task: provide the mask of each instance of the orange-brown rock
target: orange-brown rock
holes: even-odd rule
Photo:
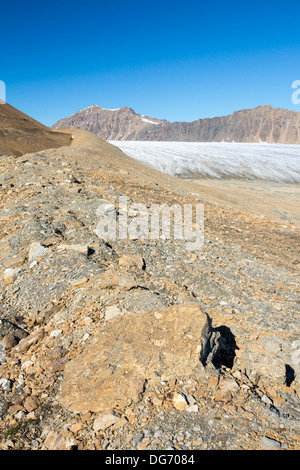
[[[66,365],[60,398],[61,403],[70,410],[82,413],[88,411],[96,412],[117,407],[122,407],[139,398],[139,394],[143,392],[145,382],[151,379],[174,378],[188,376],[199,376],[203,370],[201,359],[204,355],[211,332],[209,317],[195,304],[173,306],[166,309],[148,311],[133,315],[120,316],[113,319],[104,326],[81,353]]]

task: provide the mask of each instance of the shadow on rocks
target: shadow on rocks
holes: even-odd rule
[[[213,365],[218,369],[219,369],[223,366],[230,369],[233,367],[235,356],[235,352],[238,348],[236,343],[235,338],[230,329],[226,326],[222,325],[222,326],[215,328],[214,330],[218,339],[218,346],[215,350],[212,360]]]

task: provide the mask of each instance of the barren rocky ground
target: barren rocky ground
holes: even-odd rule
[[[198,251],[188,251],[184,240],[127,239],[108,241],[97,236],[97,207],[105,202],[117,207],[119,197],[126,195],[131,204],[194,204],[203,202],[198,185],[164,175],[127,157],[120,151],[89,133],[74,130],[75,139],[71,146],[14,157],[0,157],[0,263],[1,267],[0,294],[0,450],[52,449],[207,450],[299,449],[300,338],[299,333],[299,228],[291,224],[237,211],[205,199],[204,207],[205,215],[204,246]]]

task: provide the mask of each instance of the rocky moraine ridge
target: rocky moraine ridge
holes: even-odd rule
[[[18,156],[0,156],[0,266],[0,332],[1,336],[0,375],[0,449],[69,449],[145,450],[242,449],[299,449],[300,340],[299,335],[299,229],[292,225],[236,212],[220,205],[205,203],[205,241],[201,251],[187,251],[183,240],[129,239],[108,241],[97,237],[97,209],[102,202],[117,206],[119,197],[126,195],[130,203],[195,204],[202,201],[191,182],[177,180],[138,163],[107,143],[88,133],[74,130],[74,140],[70,146]]]

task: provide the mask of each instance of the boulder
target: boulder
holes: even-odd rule
[[[180,377],[199,377],[205,371],[202,363],[206,358],[208,349],[207,344],[211,343],[212,331],[210,319],[206,313],[202,312],[197,304],[175,305],[165,309],[152,310],[132,315],[115,317],[106,323],[91,340],[87,345],[84,350],[66,365],[59,399],[62,405],[71,411],[78,413],[83,413],[88,411],[97,412],[123,407],[134,401],[138,401],[148,380],[168,380]]]
[[[285,384],[286,380],[286,363],[280,355],[274,352],[264,348],[260,345],[254,342],[250,342],[237,353],[239,366],[246,374],[253,383],[258,384],[258,383],[267,385],[274,384]]]

